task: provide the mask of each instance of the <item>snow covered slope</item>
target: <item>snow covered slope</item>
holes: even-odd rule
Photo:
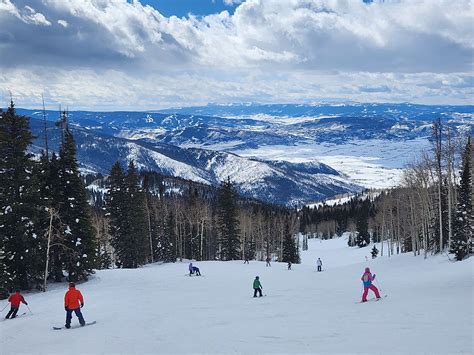
[[[84,314],[86,321],[97,320],[97,325],[78,329],[54,331],[51,326],[60,326],[64,323],[63,297],[66,287],[56,285],[46,293],[27,294],[26,298],[34,314],[0,322],[0,347],[2,355],[19,354],[70,354],[227,353],[279,353],[283,354],[306,353],[361,353],[438,354],[471,353],[473,348],[472,259],[454,263],[443,256],[425,259],[408,254],[365,261],[370,249],[349,248],[343,238],[329,241],[310,240],[308,251],[302,253],[303,265],[293,265],[293,270],[288,271],[285,264],[273,262],[272,267],[265,267],[265,263],[252,261],[247,266],[239,262],[198,262],[203,277],[186,277],[187,263],[153,265],[136,270],[100,270],[91,281],[77,286],[85,296]],[[376,284],[387,297],[381,301],[359,304],[361,293],[360,277],[366,265],[377,274]],[[260,276],[266,297],[259,299],[252,298],[252,282],[256,274]],[[324,272],[316,273],[314,264],[317,257],[322,257]],[[1,300],[0,308],[7,303]]]

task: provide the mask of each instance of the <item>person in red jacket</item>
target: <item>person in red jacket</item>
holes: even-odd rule
[[[21,295],[20,290],[16,290],[14,294],[10,295],[9,299],[7,300],[11,303],[11,307],[10,310],[6,316],[5,319],[9,319],[11,315],[11,319],[15,318],[19,309],[21,303],[23,303],[26,305],[28,305],[23,296]]]
[[[70,282],[68,291],[66,292],[64,300],[66,313],[66,322],[65,327],[70,328],[72,317],[72,312],[74,312],[78,318],[81,326],[85,326],[85,321],[81,312],[81,309],[84,305],[84,300],[82,295],[80,291],[75,288],[75,284],[72,282]]]

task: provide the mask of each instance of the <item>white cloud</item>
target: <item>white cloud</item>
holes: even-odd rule
[[[237,3],[237,5],[243,2],[245,0],[223,0],[224,4],[228,6],[236,5]]]
[[[27,24],[50,26],[51,22],[47,20],[45,16],[41,13],[36,12],[35,9],[28,5],[24,6],[22,10],[16,7],[14,3],[11,2],[11,0],[1,0],[0,5],[0,13],[8,13],[14,16],[19,19],[23,22]]]
[[[50,91],[53,101],[72,101],[71,106],[80,107],[101,105],[134,108],[230,101],[310,101],[315,98],[345,98],[363,101],[400,101],[469,103],[472,94],[473,34],[474,13],[472,0],[449,1],[445,0],[385,0],[367,4],[357,0],[248,0],[240,4],[233,14],[224,12],[203,17],[180,18],[163,16],[156,10],[137,1],[113,0],[88,1],[78,0],[16,0],[0,0],[0,22],[7,24],[0,32],[0,55],[3,59],[0,67],[16,74],[0,80],[1,85],[17,92],[20,87],[26,92]],[[51,25],[51,20],[61,25],[47,30],[35,25]],[[22,79],[31,77],[31,83]]]

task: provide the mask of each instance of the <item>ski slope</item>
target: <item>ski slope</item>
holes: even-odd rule
[[[294,266],[290,272],[283,263],[272,263],[272,267],[266,267],[264,262],[251,261],[248,266],[238,262],[197,262],[203,277],[187,277],[187,263],[152,265],[136,270],[100,270],[89,282],[78,285],[85,298],[84,316],[87,321],[97,320],[97,325],[68,330],[52,330],[53,326],[64,325],[63,297],[67,285],[53,285],[49,292],[25,294],[26,299],[33,313],[9,321],[0,321],[0,354],[75,354],[228,353],[277,353],[281,354],[310,353],[415,353],[432,354],[473,353],[473,279],[472,258],[462,262],[450,262],[444,255],[425,259],[408,254],[365,261],[365,255],[370,256],[370,248],[348,248],[344,238],[326,241],[309,240],[309,251],[302,252],[302,264]],[[360,278],[366,265],[377,275],[376,284],[386,298],[378,302],[359,303],[362,289]],[[253,299],[252,281],[256,275],[260,277],[266,297]],[[319,256],[323,262],[323,272],[315,273],[315,261]],[[77,318],[73,318],[72,326],[77,325]],[[7,303],[3,299],[0,310]],[[23,305],[19,314],[26,310]]]

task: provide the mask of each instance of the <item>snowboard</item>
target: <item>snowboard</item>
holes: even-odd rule
[[[53,330],[58,330],[67,329],[65,326],[59,327],[54,327],[53,325]],[[89,326],[90,325],[96,324],[96,321],[91,321],[93,322],[85,322],[87,323],[83,326]],[[82,326],[78,325],[74,325],[76,326],[71,326],[71,328],[69,328],[70,329],[72,329],[81,328]]]
[[[382,296],[380,297],[382,298],[373,298],[369,299],[365,302],[360,301],[356,302],[356,304],[363,303],[373,302],[377,302],[382,300],[388,296],[389,295],[384,295]]]

